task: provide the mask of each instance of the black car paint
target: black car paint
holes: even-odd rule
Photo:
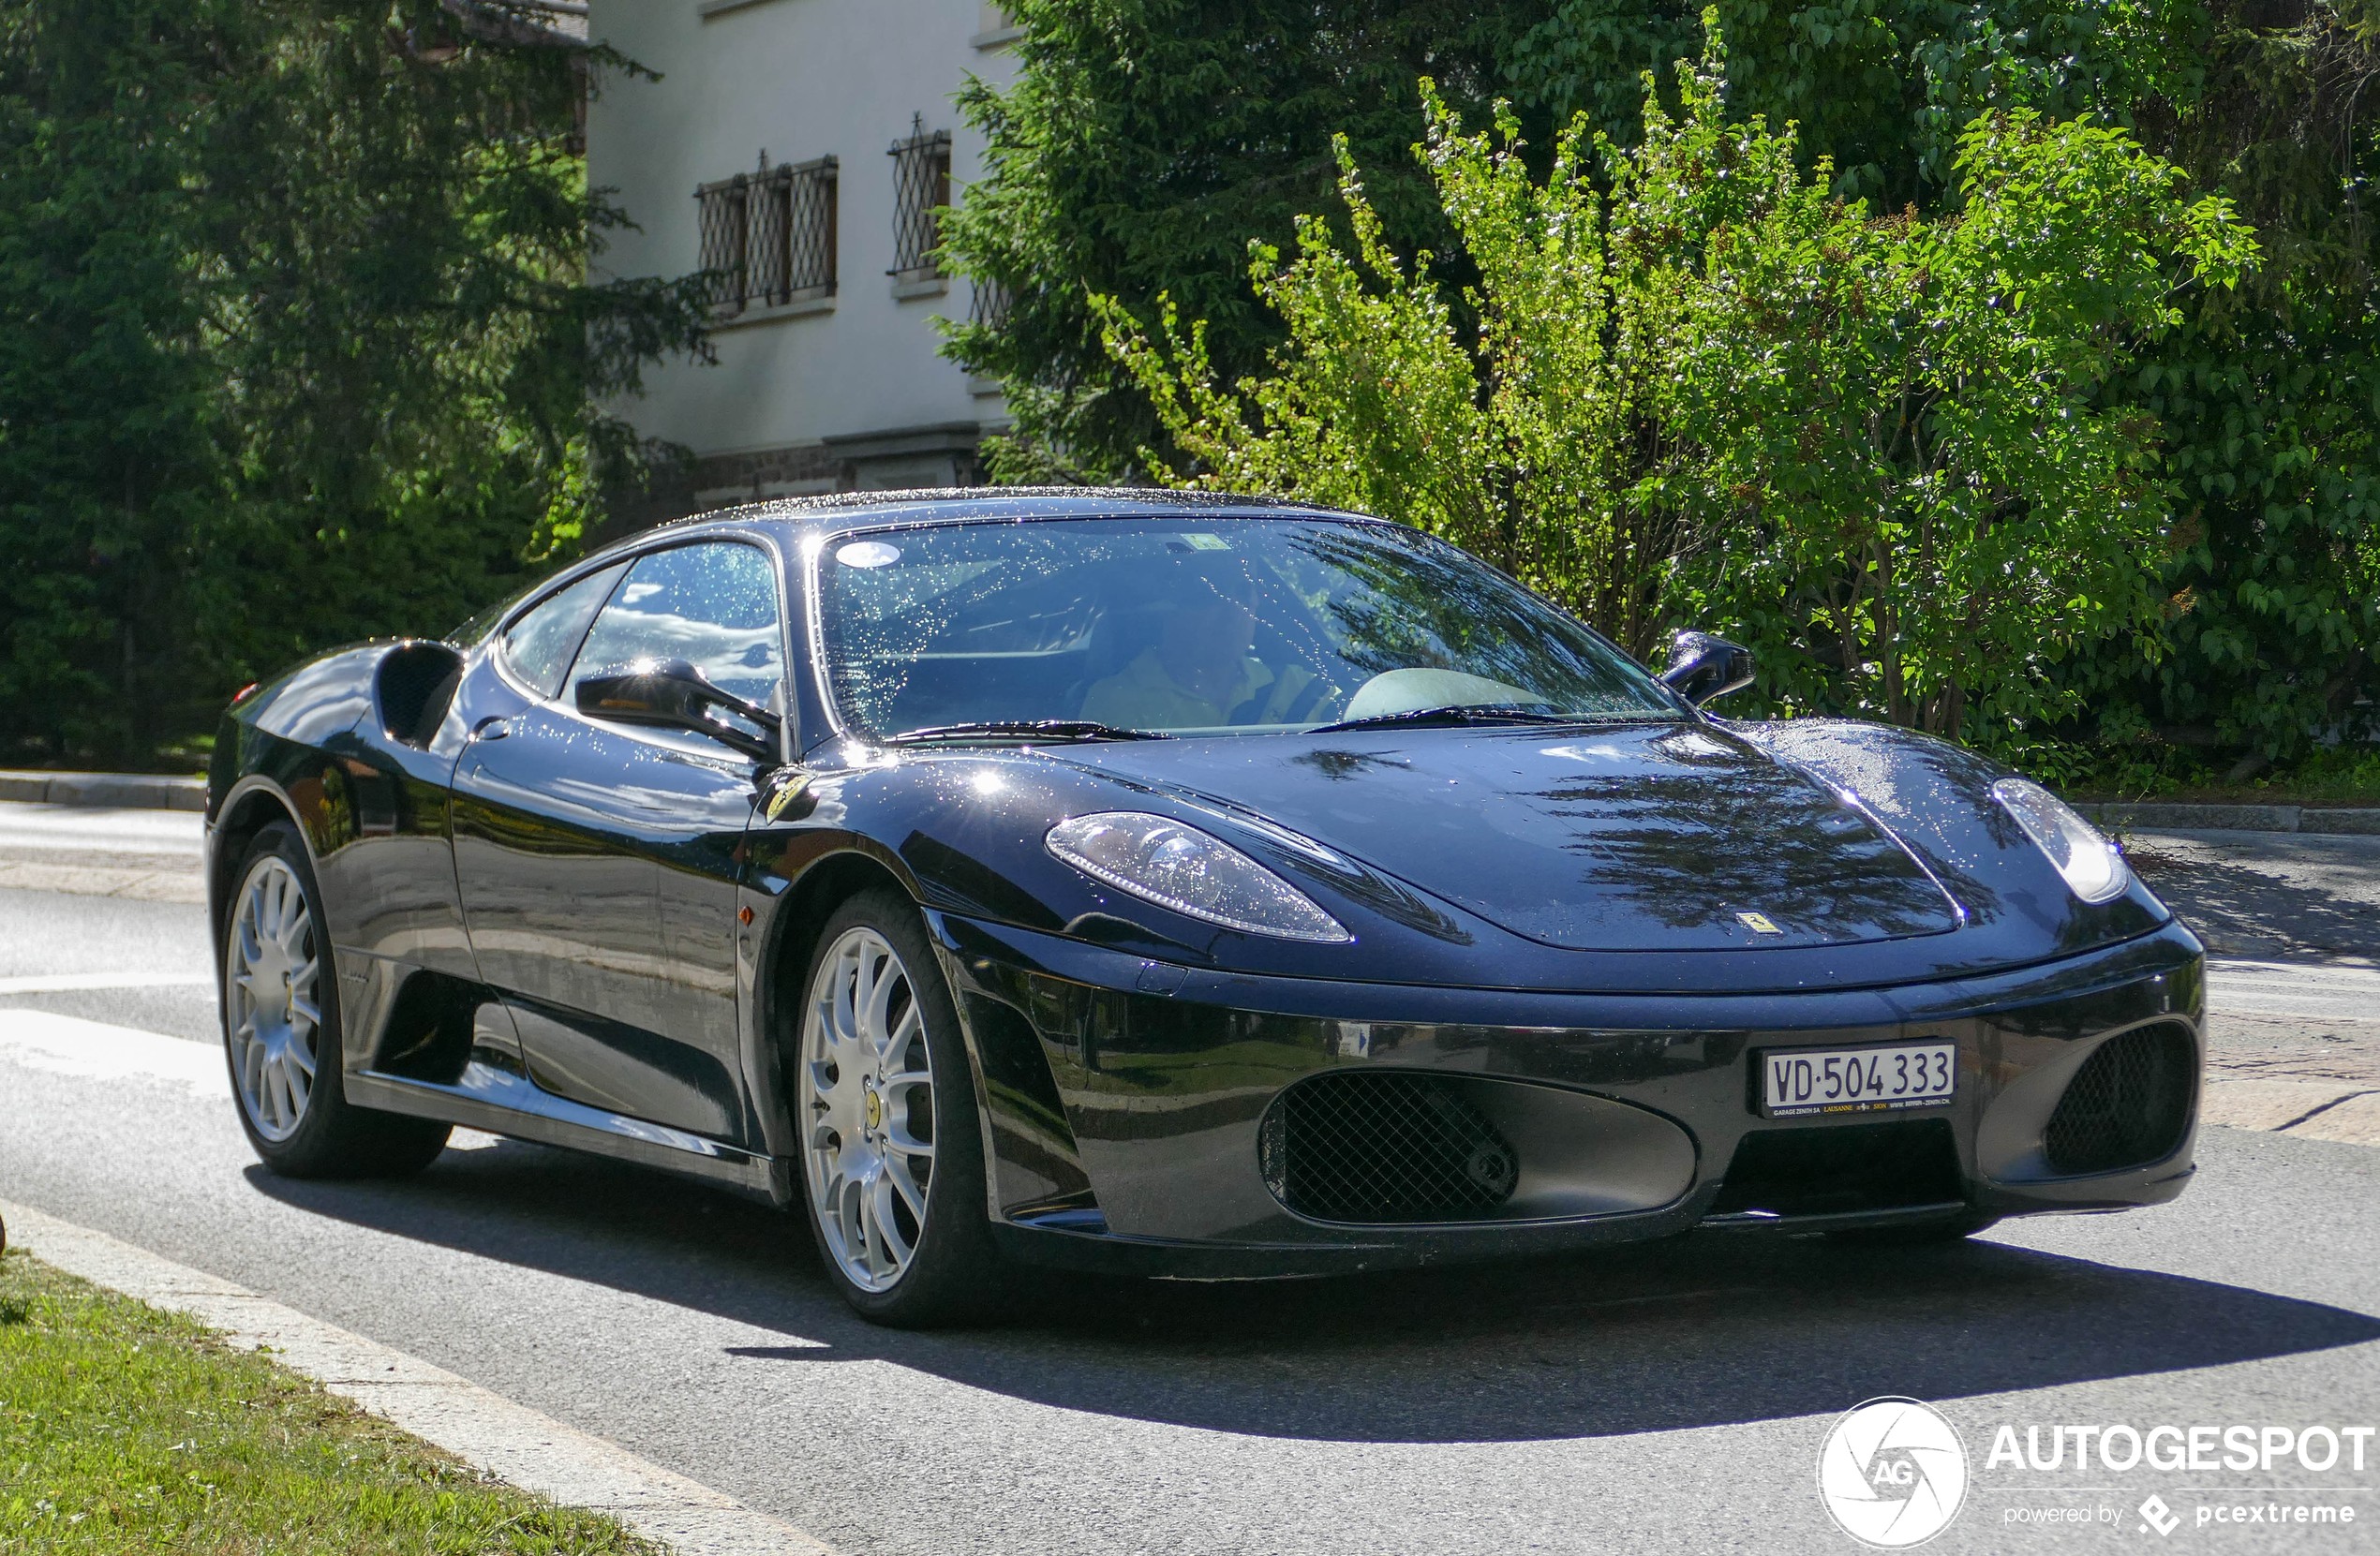
[[[1971,1205],[1995,1211],[2150,1204],[2179,1190],[2191,1143],[2149,1168],[2061,1181],[2023,1166],[2025,1120],[2001,1106],[2030,1074],[2073,1069],[2094,1039],[2150,1020],[2200,1029],[2200,948],[2144,887],[2086,906],[1987,795],[2001,767],[1908,731],[1845,722],[1734,723],[1703,717],[1556,730],[1415,729],[1020,748],[885,750],[843,739],[808,659],[807,589],[793,568],[785,587],[799,768],[773,768],[693,738],[608,726],[524,690],[482,645],[364,645],[299,666],[227,714],[210,788],[211,888],[219,925],[239,839],[276,814],[298,820],[315,862],[336,949],[350,1092],[360,1101],[691,1171],[788,1202],[799,1178],[781,1083],[811,934],[848,882],[896,882],[925,909],[959,1004],[990,1144],[992,1212],[1028,1256],[1192,1272],[1277,1273],[1659,1235],[1704,1219],[1737,1141],[1751,1131],[1830,1126],[1760,1120],[1745,1096],[1745,1054],[1766,1045],[1956,1034],[1963,1066],[1952,1124]],[[1255,1120],[1280,1086],[1340,1063],[1457,1070],[1598,1097],[1665,1119],[1693,1143],[1693,1182],[1673,1203],[1595,1217],[1395,1229],[1321,1226],[1282,1209],[1255,1176]],[[1088,880],[1038,846],[1064,815],[1152,809],[1212,829],[1297,883],[1355,933],[1346,946],[1295,945],[1190,920]],[[1106,496],[779,508],[675,527],[640,544],[736,535],[796,558],[819,537],[899,523],[1013,521],[1162,510],[1179,499]],[[451,659],[444,710],[416,707],[424,676]],[[1204,501],[1215,517],[1302,511]],[[1763,937],[1733,916],[1763,912],[1786,932]]]

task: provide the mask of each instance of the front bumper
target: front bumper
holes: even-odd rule
[[[939,913],[931,916],[970,1046],[985,1112],[989,1208],[1004,1245],[1033,1263],[1200,1278],[1278,1276],[1489,1258],[1656,1237],[1707,1224],[1802,1232],[1976,1216],[2126,1208],[2172,1199],[2190,1176],[2203,1056],[2203,947],[2178,922],[2115,946],[1985,977],[1887,987],[1719,996],[1617,996],[1357,984],[1231,974],[1151,962],[1072,940]],[[1335,1222],[1290,1210],[1265,1165],[1264,1119],[1284,1089],[1322,1074],[1369,1069],[1430,1074],[1507,1110],[1524,1164],[1524,1190],[1483,1217],[1387,1224]],[[1872,1126],[1868,1119],[1761,1118],[1752,1090],[1751,1058],[1764,1048],[1921,1041],[1955,1041],[1959,1073],[1951,1105],[1891,1119],[1902,1145],[1914,1129],[1941,1158],[1939,1172],[1904,1171],[1898,1145],[1874,1157],[1859,1193],[1763,1198],[1746,1163],[1792,1163],[1809,1143],[1749,1137]],[[2060,1174],[2043,1135],[2068,1084],[2103,1042],[2152,1026],[2189,1053],[2187,1119],[2172,1149],[2111,1172]]]

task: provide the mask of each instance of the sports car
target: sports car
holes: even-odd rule
[[[1023,1266],[1201,1279],[1276,1277],[1517,1255],[1718,1228],[1904,1241],[1963,1237],[2011,1214],[2121,1209],[2171,1199],[2190,1178],[2202,1052],[2203,951],[2101,834],[2047,791],[1968,749],[1899,728],[1827,719],[1732,722],[1708,708],[1754,674],[1745,649],[1684,630],[1659,675],[1493,567],[1400,525],[1263,499],[1125,491],[984,490],[785,499],[662,526],[602,551],[442,637],[375,642],[322,655],[243,695],[225,715],[210,774],[207,870],[238,1119],[268,1168],[302,1177],[418,1170],[463,1126],[692,1174],[797,1213],[848,1302],[888,1325],[954,1323],[996,1301]]]

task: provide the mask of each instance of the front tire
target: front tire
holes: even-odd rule
[[[240,1121],[260,1159],[276,1175],[303,1178],[396,1176],[419,1170],[440,1153],[452,1130],[449,1124],[361,1108],[344,1099],[337,983],[310,859],[292,826],[275,822],[258,833],[239,866],[222,947],[222,1016],[227,1062]]]
[[[925,1327],[968,1321],[988,1312],[1001,1287],[1002,1261],[990,1238],[978,1105],[954,1006],[915,907],[897,893],[870,891],[846,902],[827,922],[806,980],[794,1098],[808,1217],[823,1263],[846,1302],[870,1321],[896,1327]]]

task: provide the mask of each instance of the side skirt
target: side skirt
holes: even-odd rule
[[[747,1193],[782,1208],[796,1203],[790,1161],[758,1154],[680,1130],[612,1113],[544,1092],[525,1077],[474,1057],[455,1085],[443,1085],[372,1072],[350,1073],[345,1078],[346,1097],[357,1105],[437,1119],[532,1142],[585,1151],[692,1177]]]

